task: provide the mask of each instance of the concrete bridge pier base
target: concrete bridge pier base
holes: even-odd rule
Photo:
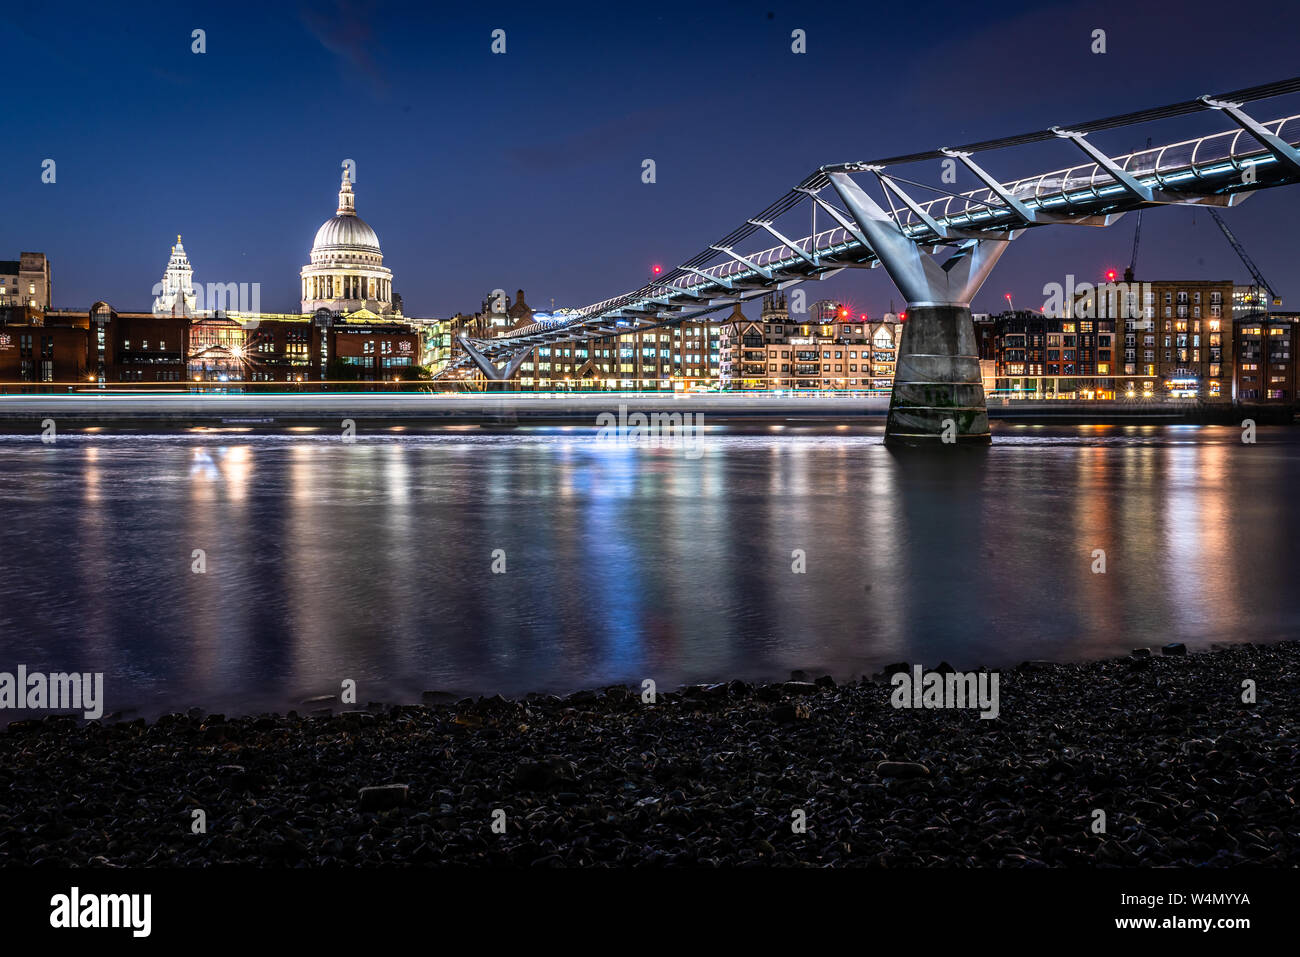
[[[909,305],[901,336],[885,438],[886,446],[924,446],[942,444],[988,445],[991,441],[984,391],[970,307],[961,305]]]
[[[971,301],[1007,247],[1012,235],[949,230],[929,220],[953,253],[939,263],[931,251],[920,248],[900,226],[892,211],[886,212],[847,173],[835,171],[827,176],[857,225],[861,242],[871,250],[909,303],[900,341],[886,435],[887,446],[979,444],[991,443],[986,404],[970,306]],[[880,180],[923,221],[929,215],[889,179]]]

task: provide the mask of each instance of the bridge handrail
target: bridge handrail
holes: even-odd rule
[[[1145,184],[1164,189],[1170,175],[1190,170],[1198,178],[1203,167],[1228,161],[1240,172],[1248,162],[1273,157],[1262,145],[1239,154],[1234,149],[1245,130],[1224,131],[1111,158],[1116,165]],[[1088,191],[1093,199],[1101,199],[1100,187],[1110,190],[1123,187],[1099,163],[1085,163],[1000,184],[1016,198],[1028,197],[1041,207],[1046,199],[1062,197],[1070,204],[1070,195]],[[988,213],[988,206],[1001,206],[1001,200],[991,188],[982,188],[917,204],[938,221],[953,224],[957,218],[971,214],[972,210]],[[1300,115],[1292,115],[1263,123],[1264,128],[1293,145],[1300,145],[1300,129],[1291,137],[1283,137],[1282,128],[1288,123],[1300,125]],[[1206,144],[1217,140],[1231,140],[1227,147],[1206,157],[1198,155]],[[922,221],[910,210],[904,209],[898,212],[905,216],[899,225],[917,225]],[[1187,157],[1174,164],[1166,161],[1166,153],[1184,149]],[[951,205],[960,199],[967,200],[958,212],[952,212]],[[1138,158],[1154,156],[1154,161],[1143,163]],[[1052,184],[1054,188],[1045,193],[1043,184]]]

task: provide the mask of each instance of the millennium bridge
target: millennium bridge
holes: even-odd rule
[[[946,435],[962,443],[988,443],[991,435],[969,304],[1011,241],[1033,227],[1052,225],[1108,226],[1129,211],[1165,205],[1235,206],[1261,190],[1300,182],[1300,114],[1259,121],[1246,106],[1300,92],[1300,77],[1160,107],[993,140],[882,159],[823,166],[717,242],[637,290],[581,308],[560,321],[539,322],[494,338],[459,337],[464,352],[442,374],[473,364],[490,380],[507,381],[538,345],[596,339],[653,329],[705,315],[809,280],[825,279],[847,268],[883,268],[908,304],[885,429],[888,444],[931,444]],[[1129,130],[1176,116],[1202,117],[1219,128],[1200,137],[1110,156],[1088,137],[1107,130]],[[983,154],[1050,141],[1084,156],[1083,163],[1007,182],[991,173]],[[897,169],[935,161],[962,165],[984,186],[958,193],[901,176]],[[936,192],[942,195],[920,202],[916,190]],[[811,232],[792,238],[811,221]]]

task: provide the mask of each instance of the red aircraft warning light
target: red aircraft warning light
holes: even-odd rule
[[[655,276],[661,274],[662,270],[662,266],[658,264],[652,265],[652,272]]]
[[[1106,277],[1107,281],[1112,282],[1116,279],[1116,271],[1112,269],[1106,272]]]

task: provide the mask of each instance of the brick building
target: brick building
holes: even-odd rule
[[[1114,398],[1117,392],[1136,391],[1152,392],[1153,377],[1131,374],[1116,379],[1120,334],[1115,327],[1122,321],[1111,318],[1082,318],[1055,316],[1021,310],[988,317],[975,325],[981,360],[994,360],[994,393],[1012,396]]]
[[[1232,397],[1234,283],[1230,281],[1185,281],[1159,281],[1148,284],[1154,299],[1154,331],[1143,330],[1140,348],[1144,364],[1151,353],[1150,340],[1154,332],[1155,371],[1164,392],[1175,395],[1195,395],[1210,401],[1230,401]]]
[[[759,319],[749,321],[737,307],[721,327],[719,347],[719,376],[722,387],[732,389],[891,389],[902,323],[892,313],[875,322],[864,315],[852,315],[845,304],[824,300],[813,303],[806,317],[790,316],[786,295],[776,292],[764,297]]]
[[[31,383],[77,382],[86,380],[87,326],[56,321],[50,322],[41,310],[28,306],[2,306],[0,310],[0,382]]]
[[[408,322],[363,316],[159,315],[149,312],[121,312],[101,300],[87,312],[72,310],[39,310],[28,307],[0,307],[0,382],[69,383],[99,382],[152,384],[202,381],[301,382],[334,379],[372,381],[414,378],[421,363],[421,333]]]
[[[1234,285],[1229,281],[1186,280],[1102,284],[1076,297],[1061,316],[1025,311],[1007,312],[976,324],[982,359],[995,360],[996,392],[1015,396],[1109,398],[1144,395],[1195,396],[1209,402],[1229,402],[1233,396],[1233,319]]]
[[[1234,326],[1234,352],[1236,359],[1234,369],[1233,390],[1236,401],[1252,403],[1296,403],[1299,397],[1295,360],[1300,341],[1300,313],[1276,313],[1266,316],[1252,315]]]

